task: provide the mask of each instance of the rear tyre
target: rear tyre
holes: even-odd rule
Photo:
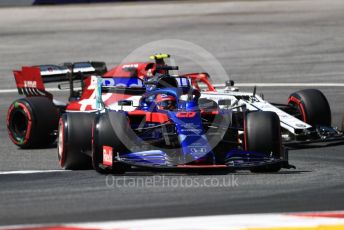
[[[122,163],[116,162],[112,159],[111,165],[107,165],[104,168],[103,154],[104,148],[110,148],[112,152],[112,158],[118,153],[129,152],[128,148],[130,148],[130,138],[128,134],[131,129],[126,116],[121,113],[108,111],[107,113],[101,114],[97,116],[94,122],[93,129],[92,161],[93,167],[96,171],[102,174],[106,174],[110,173],[121,174],[125,173],[130,167]],[[124,140],[127,139],[129,143],[123,144],[122,140]]]
[[[292,107],[297,109],[301,115],[297,117],[312,126],[331,126],[331,112],[329,104],[326,98],[322,92],[316,89],[305,89],[291,94],[288,100],[288,104]]]
[[[59,113],[57,109],[49,98],[43,97],[29,97],[16,100],[10,106],[7,115],[7,128],[9,136],[13,143],[22,148],[38,148],[47,147],[56,141],[56,134],[54,133],[56,130],[58,125]]]
[[[91,157],[86,153],[90,154],[91,152],[92,130],[92,126],[94,118],[94,114],[88,113],[67,113],[60,118],[59,125],[58,153],[58,157],[60,165],[63,169],[74,170],[81,170],[92,169],[92,164]]]
[[[280,159],[282,149],[280,121],[278,115],[273,112],[252,112],[248,113],[244,119],[244,149],[248,151],[252,151],[256,152],[272,154],[276,159]],[[277,172],[282,168],[279,166],[265,166],[263,167],[258,167],[250,171],[253,172]]]

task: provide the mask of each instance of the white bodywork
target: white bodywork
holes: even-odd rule
[[[205,98],[213,100],[217,102],[220,100],[231,100],[231,107],[236,108],[240,108],[240,106],[246,106],[246,109],[250,111],[258,111],[256,110],[264,111],[268,111],[275,112],[279,116],[281,123],[281,127],[287,130],[292,133],[295,133],[295,130],[306,129],[311,128],[312,126],[294,117],[274,106],[257,95],[253,95],[253,93],[241,92],[226,90],[218,90],[218,92],[201,92],[201,98]],[[249,98],[249,100],[239,99],[236,98],[241,96],[245,96]]]

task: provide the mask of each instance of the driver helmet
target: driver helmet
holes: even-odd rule
[[[173,96],[165,94],[158,94],[156,98],[156,102],[158,109],[163,110],[172,110],[176,109],[176,98]]]

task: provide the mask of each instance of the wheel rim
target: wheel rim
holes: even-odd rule
[[[8,113],[7,122],[7,126],[9,131],[9,135],[11,139],[15,144],[20,145],[25,145],[29,139],[31,133],[32,121],[30,113],[28,109],[24,104],[19,102],[14,102],[11,106]]]
[[[26,115],[25,114],[22,110],[17,110],[13,112],[13,115],[11,124],[11,128],[16,137],[20,138],[24,138],[26,133],[28,124]]]

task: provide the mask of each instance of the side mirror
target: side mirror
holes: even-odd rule
[[[233,80],[229,80],[225,82],[225,86],[228,87],[233,87],[235,83]]]
[[[118,105],[121,106],[132,106],[133,105],[133,101],[129,100],[120,100],[122,101],[118,101]]]

